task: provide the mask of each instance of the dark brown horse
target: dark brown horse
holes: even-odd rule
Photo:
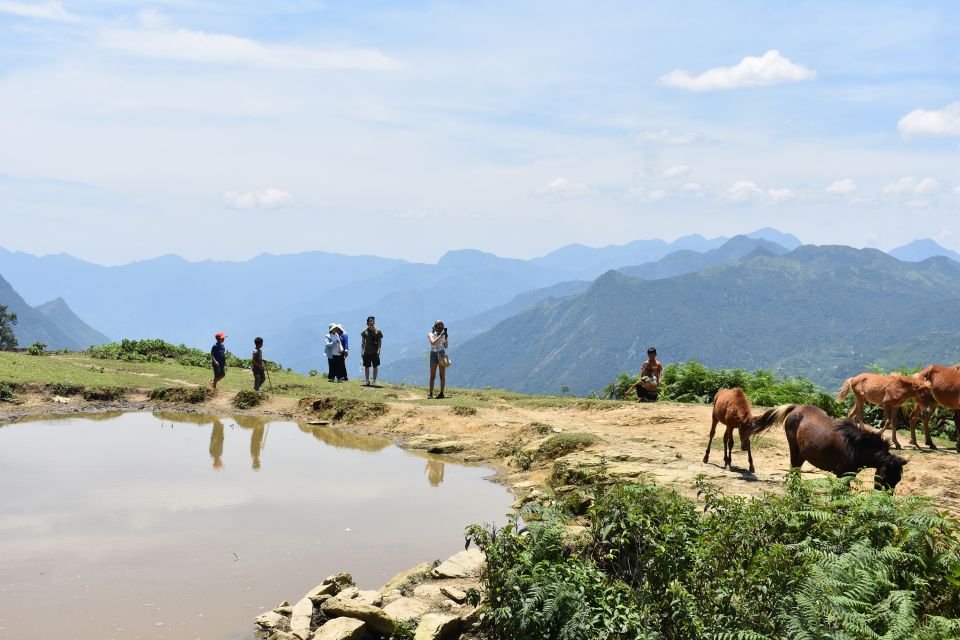
[[[851,473],[856,473],[865,468],[876,468],[875,489],[894,488],[901,479],[903,465],[907,464],[908,460],[890,453],[890,443],[871,430],[860,430],[852,420],[835,420],[820,408],[812,405],[783,405],[775,409],[770,424],[763,427],[761,432],[780,422],[784,424],[790,452],[790,465],[798,468],[806,461],[823,470],[832,472],[839,477]]]
[[[731,389],[721,389],[715,395],[710,435],[703,462],[708,463],[712,443],[718,422],[724,424],[726,428],[723,438],[724,448],[724,468],[732,467],[733,433],[735,428],[738,432],[741,448],[747,452],[750,474],[755,472],[750,445],[750,436],[769,427],[774,419],[776,410],[772,409],[759,416],[753,417],[750,402],[742,388],[736,387]]]

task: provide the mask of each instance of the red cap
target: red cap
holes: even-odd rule
[[[223,332],[218,332],[215,334],[215,338],[219,340],[219,339],[223,339],[227,337],[227,336],[228,335]]]

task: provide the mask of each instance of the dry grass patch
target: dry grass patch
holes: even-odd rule
[[[388,410],[387,405],[383,402],[355,400],[346,398],[322,397],[302,398],[298,404],[300,410],[317,414],[321,418],[330,420],[332,422],[356,422],[376,418],[386,414]]]

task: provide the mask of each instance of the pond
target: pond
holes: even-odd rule
[[[502,521],[513,498],[504,488],[486,480],[491,471],[401,450],[387,441],[304,424],[259,418],[160,413],[111,413],[61,419],[30,419],[0,429],[0,638],[145,639],[240,639],[253,637],[252,618],[285,598],[294,602],[332,572],[352,572],[361,588],[377,588],[398,572],[423,561],[443,558],[463,549],[463,527],[472,522]]]

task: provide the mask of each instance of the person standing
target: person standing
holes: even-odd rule
[[[335,356],[340,356],[342,349],[342,344],[337,329],[336,323],[331,323],[328,328],[328,333],[325,337],[325,347],[324,351],[328,361],[328,381],[333,382],[337,379],[337,369],[334,360]]]
[[[449,347],[448,340],[448,332],[442,321],[437,320],[428,334],[428,339],[430,343],[430,367],[429,390],[428,399],[433,399],[434,384],[438,368],[439,369],[440,381],[440,391],[436,398],[441,399],[445,398],[444,392],[445,388],[445,367],[440,366],[440,358],[441,354],[445,355],[445,349]]]
[[[255,348],[253,352],[251,361],[254,380],[254,390],[259,392],[262,385],[266,379],[265,365],[262,352],[263,341],[262,337],[256,337],[254,342]]]
[[[349,336],[344,330],[342,326],[338,324],[339,333],[342,346],[343,366],[342,371],[341,369],[342,376],[338,376],[342,382],[348,382],[348,374],[346,362],[346,358],[348,357],[349,345]]]
[[[216,342],[212,347],[210,352],[211,356],[211,363],[213,370],[213,379],[211,383],[212,388],[216,391],[218,382],[225,377],[226,358],[225,354],[226,352],[224,342],[227,335],[222,332],[217,332],[215,335]]]
[[[361,333],[361,349],[365,378],[365,386],[371,386],[370,375],[370,369],[373,368],[373,380],[372,385],[376,386],[378,374],[378,369],[380,365],[380,354],[383,335],[381,331],[376,327],[374,315],[367,318],[367,328]]]

